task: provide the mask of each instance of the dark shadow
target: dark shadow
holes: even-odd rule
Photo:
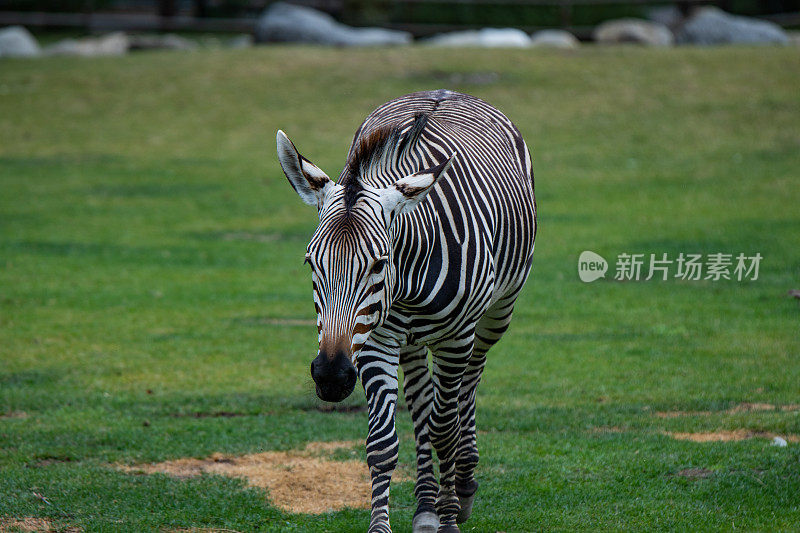
[[[7,373],[0,373],[0,388],[24,387],[37,386],[56,383],[64,377],[64,373],[63,369],[45,369],[43,370],[29,370]]]

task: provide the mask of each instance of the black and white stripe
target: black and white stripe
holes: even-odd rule
[[[404,389],[413,420],[417,452],[417,518],[414,531],[427,531],[438,514],[439,531],[458,531],[456,523],[467,519],[475,489],[474,471],[478,461],[475,422],[475,395],[489,348],[501,338],[510,323],[514,303],[530,271],[536,230],[536,211],[530,152],[516,127],[500,112],[479,98],[444,90],[411,94],[385,103],[368,116],[355,135],[345,167],[336,185],[323,182],[309,203],[318,202],[321,223],[308,247],[308,259],[312,266],[320,346],[348,350],[366,392],[369,409],[367,456],[373,484],[370,532],[390,532],[388,506],[390,477],[397,462],[398,441],[394,421],[398,392],[398,366],[403,367]],[[317,169],[297,154],[312,190]],[[432,449],[436,449],[440,474],[438,484],[434,476]],[[428,368],[427,349],[432,351],[432,370]]]

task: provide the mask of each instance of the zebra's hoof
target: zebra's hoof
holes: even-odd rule
[[[413,533],[436,533],[439,528],[439,521],[438,516],[435,512],[429,511],[421,512],[415,515],[412,522]]]
[[[459,496],[460,509],[456,519],[458,525],[467,521],[471,515],[475,494],[465,497]]]
[[[438,528],[438,533],[461,533],[459,528],[455,525],[443,525]]]
[[[457,524],[465,523],[471,515],[473,504],[478,487],[478,483],[473,480],[469,485],[461,487],[457,486],[456,489],[456,493],[459,501],[460,509],[456,519]]]

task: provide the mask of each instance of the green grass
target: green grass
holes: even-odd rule
[[[251,50],[137,54],[123,58],[2,61],[0,85],[0,412],[24,412],[28,416],[0,418],[0,516],[41,516],[94,531],[141,531],[175,527],[213,527],[249,531],[364,531],[369,511],[349,510],[320,516],[294,515],[273,508],[264,492],[230,479],[210,476],[188,480],[124,474],[109,464],[302,447],[308,441],[364,438],[365,413],[319,413],[308,370],[317,342],[314,327],[281,323],[279,319],[314,320],[309,278],[301,260],[316,218],[287,185],[275,157],[274,131],[284,129],[304,154],[335,177],[357,125],[376,105],[407,92],[446,86],[485,98],[514,120],[533,149],[540,223],[534,268],[509,333],[492,352],[479,394],[480,495],[465,531],[604,530],[795,530],[800,521],[800,444],[776,448],[765,439],[703,444],[672,440],[663,431],[745,430],[800,435],[800,415],[797,411],[724,412],[739,402],[800,403],[800,306],[785,293],[800,286],[800,57],[793,48],[659,49],[585,47],[576,53],[413,49],[340,51],[276,46]],[[764,256],[758,281],[579,282],[576,257],[587,248],[613,260],[618,253],[759,252]],[[397,532],[408,532],[414,507],[411,481],[393,486],[392,521]],[[411,427],[406,414],[400,414],[401,464],[413,464]],[[470,86],[464,73],[498,72],[496,83]],[[711,416],[657,418],[661,410],[708,410]],[[674,475],[687,468],[706,468],[711,474],[698,480]],[[221,411],[239,413],[237,417],[190,416]],[[348,402],[364,403],[360,388]]]

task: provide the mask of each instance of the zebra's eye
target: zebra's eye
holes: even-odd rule
[[[388,258],[383,257],[377,259],[373,264],[370,270],[370,274],[377,274],[381,272],[388,262]]]
[[[307,253],[304,258],[304,259],[303,263],[308,265],[311,266],[313,266],[312,265],[309,253],[308,255]]]

